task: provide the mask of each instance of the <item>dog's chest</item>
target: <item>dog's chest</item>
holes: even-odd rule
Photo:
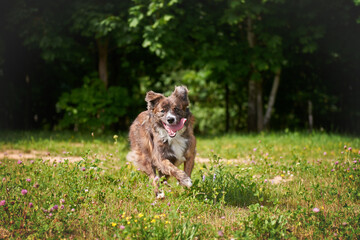
[[[169,146],[173,153],[172,155],[176,158],[176,163],[175,161],[174,165],[178,166],[184,162],[186,161],[184,154],[186,150],[188,140],[182,136],[181,137],[182,132],[179,131],[177,135],[173,138],[169,137],[166,131],[164,129],[164,133],[160,133],[161,136],[163,140],[163,142],[167,142]]]

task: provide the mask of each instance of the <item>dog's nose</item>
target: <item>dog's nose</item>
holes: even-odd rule
[[[167,120],[168,123],[171,124],[175,121],[175,118],[173,117],[168,117]]]

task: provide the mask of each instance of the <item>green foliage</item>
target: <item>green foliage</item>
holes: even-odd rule
[[[290,236],[287,231],[287,226],[288,222],[287,220],[287,216],[281,215],[279,210],[276,210],[276,212],[271,212],[269,208],[265,206],[261,206],[257,203],[249,206],[249,214],[248,218],[244,222],[244,230],[237,232],[236,236],[240,238],[253,239],[286,239]]]
[[[84,77],[84,85],[80,88],[73,89],[70,93],[65,93],[61,96],[57,105],[58,111],[63,113],[63,118],[59,121],[59,129],[73,127],[78,130],[83,130],[101,132],[107,127],[118,122],[120,117],[124,116],[126,114],[126,110],[129,105],[130,101],[128,97],[127,92],[124,88],[116,86],[112,86],[105,90],[104,84],[97,78]]]
[[[238,172],[231,171],[230,169],[225,167],[220,161],[219,157],[213,154],[211,161],[210,168],[203,164],[203,169],[199,171],[201,177],[195,180],[192,189],[192,194],[196,196],[197,200],[201,201],[219,206],[220,207],[225,204],[236,206],[241,206],[241,207],[249,205],[254,202],[260,201],[264,201],[263,194],[259,194],[257,190],[259,187],[256,183],[251,181],[248,176],[243,176]]]

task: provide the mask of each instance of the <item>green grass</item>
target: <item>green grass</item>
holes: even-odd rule
[[[359,138],[319,133],[310,134],[294,133],[250,135],[233,135],[197,138],[198,158],[210,158],[210,162],[196,163],[192,178],[195,185],[189,189],[178,186],[174,178],[170,178],[169,185],[161,185],[167,197],[156,201],[149,179],[124,160],[129,148],[126,135],[122,134],[115,140],[112,134],[99,136],[87,134],[36,132],[5,132],[0,137],[0,152],[18,149],[25,153],[34,150],[43,151],[52,156],[60,155],[65,160],[55,163],[37,158],[18,161],[5,158],[0,161],[0,201],[5,201],[0,208],[0,238],[55,238],[92,239],[96,238],[143,239],[212,239],[216,238],[255,239],[287,239],[291,238],[310,239],[355,239],[360,237],[360,193],[359,154],[360,142]],[[72,156],[83,156],[83,161],[73,163],[67,161]],[[274,177],[281,177],[282,183],[272,184]],[[27,194],[22,194],[23,189],[27,190]]]

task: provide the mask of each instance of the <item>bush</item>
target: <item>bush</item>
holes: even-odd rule
[[[70,93],[64,93],[60,98],[57,104],[57,111],[64,114],[57,127],[60,129],[73,127],[75,131],[80,130],[87,130],[100,132],[104,130],[105,127],[108,127],[120,120],[118,119],[126,114],[126,108],[129,104],[129,98],[126,89],[118,86],[112,86],[106,89],[100,79],[92,79],[88,77],[84,77],[84,85],[80,88],[73,89]]]

